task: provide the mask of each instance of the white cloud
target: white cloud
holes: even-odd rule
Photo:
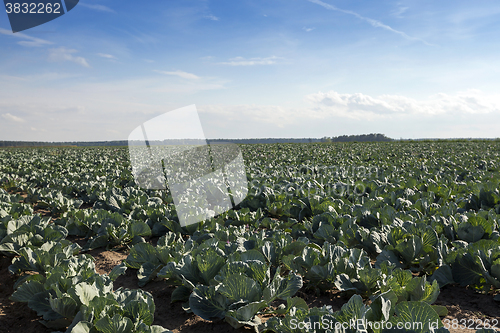
[[[25,39],[21,41],[19,41],[16,43],[23,46],[32,47],[40,47],[42,46],[54,44],[54,43],[46,40],[34,37],[29,36],[23,33],[11,33],[13,32],[2,28],[0,28],[0,34],[8,35],[17,38]]]
[[[303,27],[303,30],[307,32],[311,32],[311,31],[315,30],[315,27]]]
[[[6,113],[1,115],[1,117],[5,119],[10,121],[22,123],[26,121],[25,120],[19,117],[13,115],[9,113]]]
[[[360,93],[344,94],[333,91],[308,95],[305,99],[313,105],[302,105],[297,101],[294,107],[278,105],[197,105],[198,110],[204,127],[205,135],[209,138],[293,137],[312,137],[333,136],[345,134],[359,134],[377,132],[384,133],[394,138],[452,137],[498,137],[496,127],[500,118],[500,95],[488,95],[476,90],[470,90],[453,94],[437,94],[421,100],[399,95],[384,95],[376,97]]]
[[[270,65],[275,64],[278,60],[283,58],[272,56],[271,57],[263,58],[254,58],[246,59],[242,57],[238,57],[230,59],[226,62],[222,62],[218,64],[220,64],[234,66],[244,66],[265,65]]]
[[[85,67],[89,68],[90,66],[86,60],[85,58],[72,55],[77,52],[79,52],[77,50],[65,48],[66,47],[58,47],[60,48],[52,49],[50,50],[49,59],[51,61],[59,62],[62,61],[70,61]]]
[[[324,118],[336,116],[354,119],[367,119],[371,120],[379,118],[389,118],[398,115],[418,115],[422,116],[478,114],[500,113],[500,95],[487,95],[477,90],[468,90],[452,95],[441,93],[431,96],[426,100],[416,100],[405,96],[397,95],[383,95],[374,97],[360,93],[348,94],[341,94],[335,91],[325,92],[320,92],[308,95],[305,99],[314,104],[311,115],[320,118]]]
[[[406,12],[409,8],[410,7],[401,6],[399,3],[397,7],[397,8],[391,12],[391,16],[392,15],[399,18],[403,18],[402,14]]]
[[[215,21],[219,21],[219,18],[211,14],[210,15],[206,15],[205,18]]]
[[[409,40],[413,40],[422,42],[427,45],[432,46],[432,45],[424,40],[416,37],[410,36],[403,32],[395,29],[377,20],[365,17],[353,11],[348,10],[344,10],[332,5],[326,3],[320,0],[306,0],[319,5],[329,10],[336,11],[355,16],[355,17],[368,23],[374,27],[384,29],[390,31],[399,35]]]
[[[80,2],[79,5],[83,6],[84,7],[98,11],[105,12],[115,13],[116,12],[112,9],[106,6],[102,5],[98,5],[88,4]]]
[[[178,70],[176,71],[163,71],[155,70],[155,72],[167,75],[171,75],[180,77],[186,79],[199,79],[200,77],[194,74]]]
[[[109,54],[100,53],[96,54],[99,55],[101,57],[109,59],[116,59],[114,60],[118,59],[114,56]]]

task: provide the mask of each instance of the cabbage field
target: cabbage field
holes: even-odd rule
[[[500,327],[500,260],[500,141],[429,141],[425,142],[275,144],[241,145],[249,186],[248,197],[234,209],[199,223],[181,227],[169,190],[141,190],[134,181],[127,148],[32,148],[0,149],[0,332],[58,332],[77,333],[100,332],[317,332],[496,332]],[[467,304],[478,308],[467,309],[453,299],[465,294]]]

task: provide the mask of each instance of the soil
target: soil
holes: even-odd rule
[[[454,319],[459,320],[454,322],[459,326],[455,329],[450,329],[451,332],[474,332],[487,323],[488,323],[500,330],[500,304],[494,300],[492,295],[480,294],[472,290],[466,288],[453,285],[441,288],[439,297],[434,304],[446,306],[449,312],[447,316],[441,319],[444,324],[452,325]]]
[[[492,295],[484,295],[463,287],[451,285],[442,288],[439,297],[434,304],[445,306],[450,313],[441,320],[451,326],[455,318],[459,326],[465,323],[475,329],[450,328],[450,332],[455,333],[475,332],[478,324],[484,324],[488,319],[490,324],[499,323],[495,326],[500,327],[500,305],[494,301]],[[206,321],[191,313],[186,313],[182,308],[181,304],[170,302],[172,292],[176,288],[162,281],[152,281],[142,289],[152,294],[154,298],[156,307],[154,324],[163,326],[177,333],[214,332],[223,333],[252,333],[252,329],[246,327],[236,330],[223,321],[215,322]],[[29,308],[26,303],[10,302],[9,297],[12,293],[15,279],[7,270],[13,258],[0,255],[0,333],[49,333],[53,331],[39,323],[36,313]],[[333,290],[316,296],[312,291],[300,290],[297,295],[305,299],[310,307],[316,306],[331,305],[334,311],[338,310],[348,301],[349,296]],[[101,249],[86,252],[95,258],[96,271],[100,274],[105,274],[110,272],[112,268],[126,258],[127,254],[125,250],[108,251]],[[138,288],[136,270],[128,269],[126,273],[118,278],[114,283],[115,289],[122,287],[132,289]],[[72,239],[81,245],[86,242],[82,239]],[[261,316],[262,321],[266,321],[270,316]]]

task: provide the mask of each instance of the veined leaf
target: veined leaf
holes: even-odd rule
[[[219,293],[214,286],[206,287],[208,286],[198,285],[193,291],[189,299],[189,306],[193,313],[197,315],[206,320],[211,320],[220,319],[224,318],[226,313],[228,309],[228,305],[226,301],[226,297]]]
[[[16,302],[29,302],[33,297],[35,295],[41,292],[45,291],[43,284],[37,281],[28,281],[20,286],[12,295],[9,299]]]
[[[232,302],[236,302],[242,300],[249,303],[251,302],[255,302],[261,299],[262,295],[262,291],[257,282],[250,278],[246,276],[238,274],[234,274],[227,277],[219,288],[218,290],[221,294],[225,296]]]
[[[133,323],[129,318],[121,316],[117,314],[110,318],[106,316],[102,318],[95,323],[95,327],[100,331],[104,333],[127,333],[132,332],[133,327]]]

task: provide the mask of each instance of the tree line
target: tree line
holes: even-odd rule
[[[207,143],[221,143],[226,142],[240,144],[260,144],[283,143],[307,143],[330,142],[388,142],[394,140],[382,134],[365,134],[361,135],[346,135],[334,137],[312,138],[264,138],[242,139],[208,139]],[[80,147],[103,146],[128,146],[129,142],[125,139],[120,141],[93,141],[85,142],[81,141],[77,142],[48,142],[26,141],[0,141],[0,147]],[[147,143],[151,145],[191,145],[204,143],[198,139],[180,139],[177,140],[152,141]],[[136,141],[135,144],[145,144],[142,142]]]

